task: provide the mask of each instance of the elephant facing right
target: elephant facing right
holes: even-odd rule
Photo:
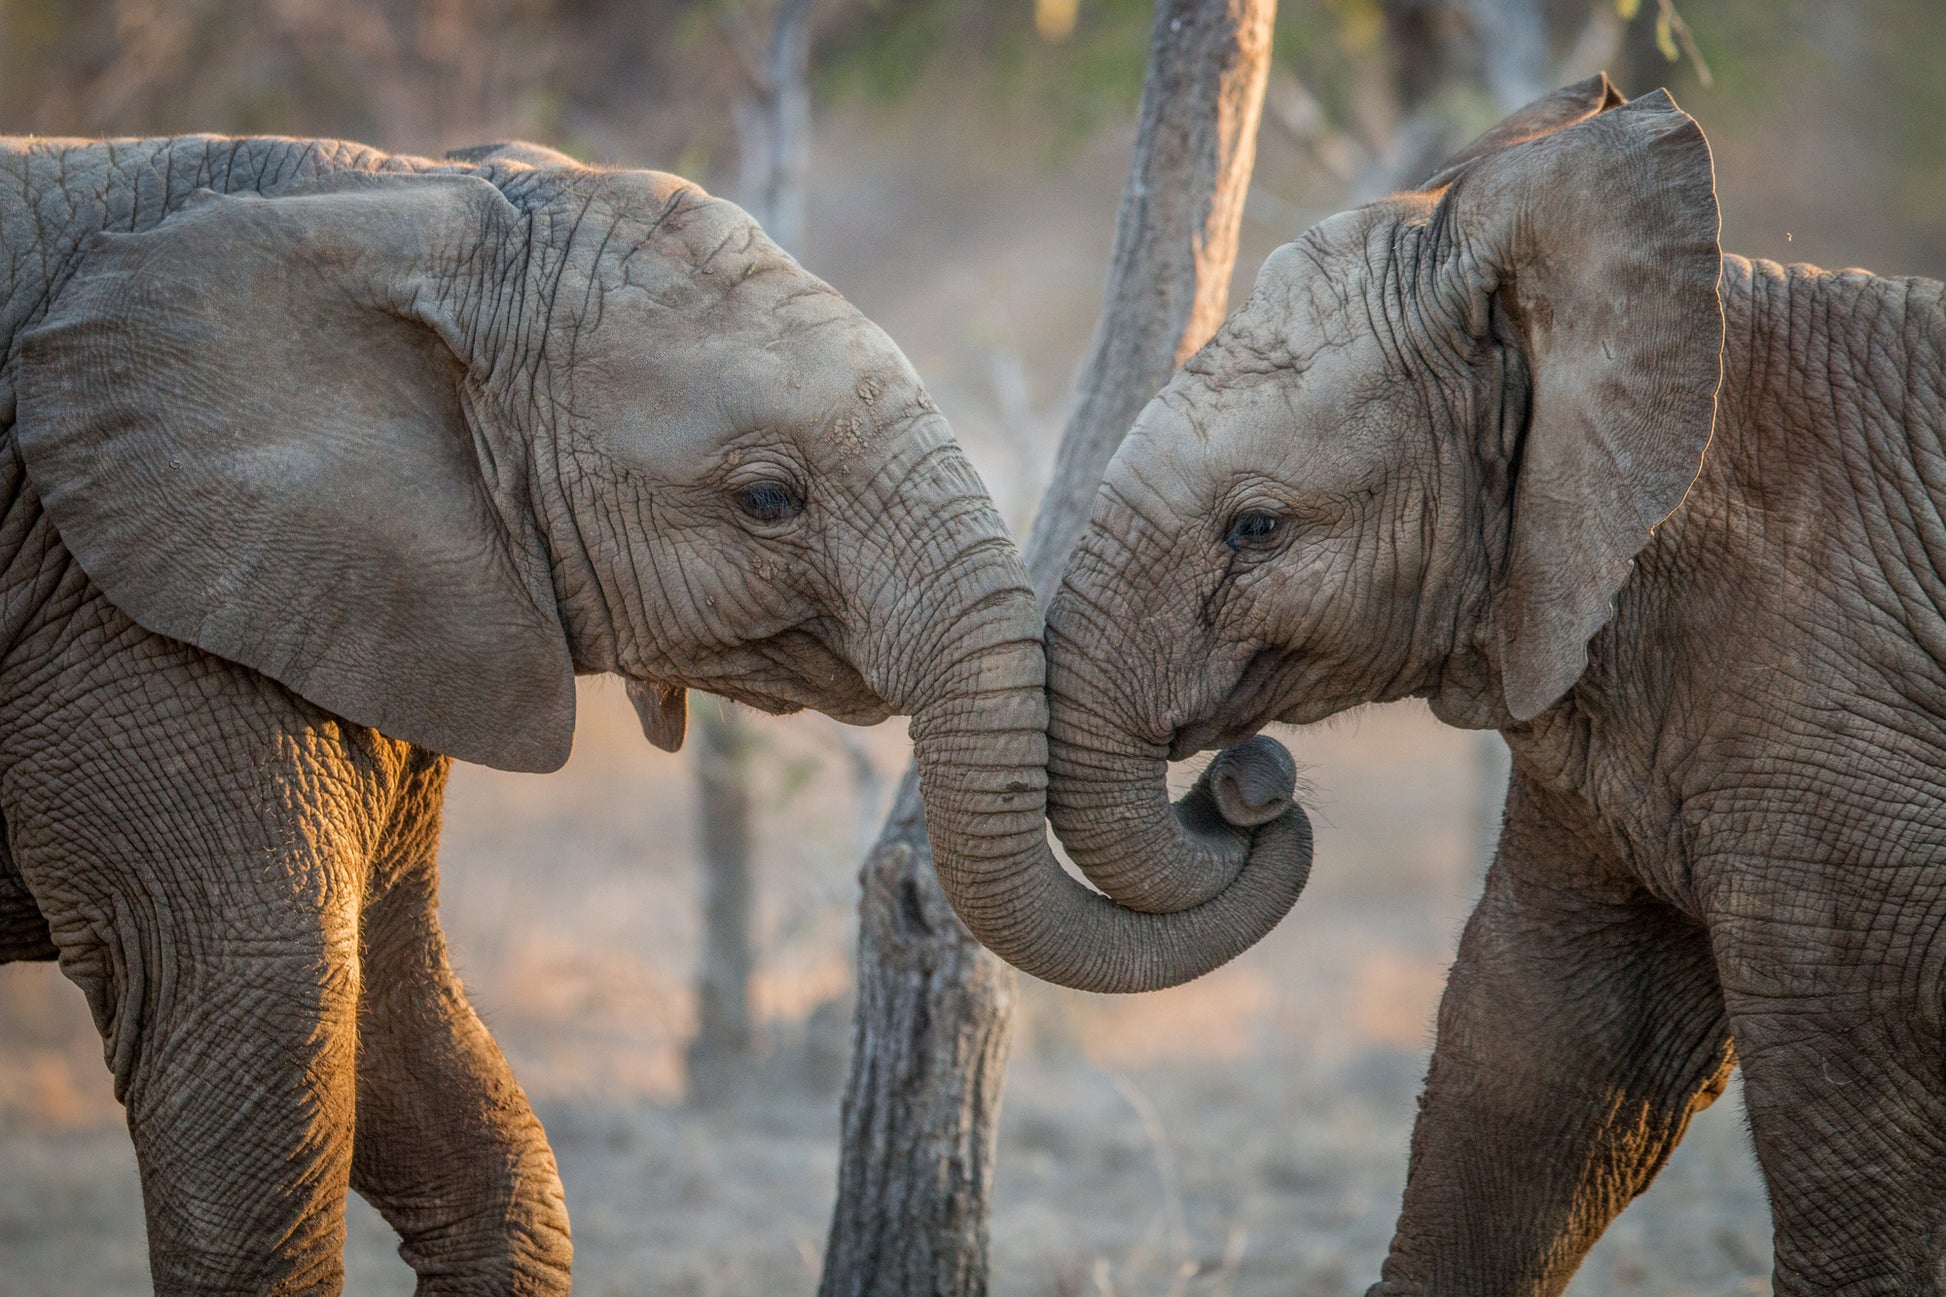
[[[1050,815],[1076,863],[1116,901],[1151,912],[1195,908],[1216,883],[1166,807],[1165,762],[1248,736],[1270,721],[1309,723],[1365,702],[1420,696],[1450,725],[1501,730],[1514,756],[1502,837],[1444,993],[1397,1232],[1375,1294],[1559,1294],[1599,1234],[1661,1168],[1689,1122],[1741,1065],[1755,1149],[1772,1198],[1778,1294],[1941,1293],[1946,1240],[1946,319],[1941,284],[1722,256],[1712,162],[1702,131],[1663,92],[1626,102],[1599,76],[1542,99],[1482,137],[1424,187],[1330,219],[1270,257],[1248,302],[1148,407],[1115,458],[1048,618]]]

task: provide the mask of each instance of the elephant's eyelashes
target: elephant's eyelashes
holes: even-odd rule
[[[1232,520],[1225,537],[1226,544],[1234,551],[1241,551],[1247,548],[1260,548],[1272,542],[1278,535],[1283,526],[1283,521],[1278,515],[1260,510],[1249,510],[1239,514]]]
[[[802,500],[790,486],[781,482],[765,481],[743,486],[738,493],[738,504],[749,517],[762,522],[778,522],[794,514],[802,508]]]

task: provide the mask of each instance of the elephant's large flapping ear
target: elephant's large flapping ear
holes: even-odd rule
[[[459,175],[347,176],[299,194],[271,198],[202,196],[147,233],[97,235],[44,320],[22,340],[16,432],[30,475],[67,546],[112,602],[143,626],[258,670],[333,713],[454,756],[507,769],[549,770],[566,760],[574,719],[573,668],[538,533],[522,512],[524,448],[466,413],[477,398],[458,301],[496,318],[479,296],[495,282],[492,265],[520,266],[519,215],[489,183]]]
[[[1724,328],[1720,298],[1719,220],[1709,148],[1697,124],[1661,91],[1502,149],[1463,168],[1440,203],[1455,265],[1467,280],[1475,329],[1517,352],[1527,380],[1507,383],[1506,392],[1526,394],[1526,410],[1502,412],[1513,442],[1488,451],[1513,474],[1511,529],[1494,617],[1504,700],[1515,719],[1529,719],[1557,701],[1585,670],[1587,642],[1613,614],[1612,602],[1653,528],[1678,506],[1696,475],[1713,426]]]
[[[1448,185],[1464,168],[1481,158],[1572,125],[1621,106],[1626,101],[1604,72],[1551,92],[1505,118],[1448,159],[1420,188],[1431,191]]]

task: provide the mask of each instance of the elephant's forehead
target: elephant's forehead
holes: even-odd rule
[[[800,407],[873,400],[918,387],[917,375],[892,340],[838,294],[787,261],[722,296],[701,300],[641,290],[607,295],[576,338],[573,369],[575,385],[602,384],[628,391],[731,393],[749,402],[766,397],[766,404]]]
[[[1369,262],[1372,217],[1365,209],[1339,213],[1313,226],[1297,238],[1276,248],[1266,259],[1259,272],[1253,291],[1272,298],[1315,291],[1321,284],[1336,286],[1353,277]]]
[[[728,443],[750,435],[794,441],[809,460],[854,459],[883,441],[884,429],[934,411],[917,378],[888,338],[849,307],[814,325],[780,324],[777,316],[757,313],[747,327],[706,331],[661,346],[650,336],[643,345],[600,356],[585,368],[574,405],[583,422],[658,462],[674,477],[682,464],[702,471]]]
[[[1366,296],[1382,276],[1387,252],[1378,217],[1369,209],[1358,209],[1333,216],[1272,253],[1262,267],[1250,298],[1233,322],[1239,332],[1278,337],[1299,358],[1328,345],[1341,344],[1353,336],[1359,323],[1369,318]]]
[[[678,175],[649,169],[627,169],[599,173],[604,188],[617,205],[631,206],[646,211],[661,210],[676,196],[689,196],[703,202],[714,201],[708,193],[696,184]]]
[[[744,298],[747,281],[780,273],[815,284],[824,292],[830,291],[798,267],[742,209],[683,181],[665,187],[605,189],[588,198],[586,208],[553,219],[571,223],[569,262],[587,265],[594,295],[605,310],[611,297],[638,298],[657,309],[681,311],[698,317],[723,309],[734,298]]]
[[[1243,377],[1236,378],[1220,356],[1207,373],[1180,376],[1146,411],[1124,444],[1130,472],[1156,472],[1221,486],[1240,473],[1254,472],[1295,480],[1319,480],[1345,471],[1364,478],[1402,447],[1383,433],[1376,412],[1386,380],[1360,347],[1323,348],[1306,362],[1265,369],[1255,356],[1243,357]]]
[[[653,250],[658,256],[696,267],[734,247],[746,246],[760,232],[752,218],[739,207],[678,176],[652,171],[620,171],[601,174],[598,188],[591,192],[585,215],[608,218],[594,220],[603,237],[632,237],[635,251]]]

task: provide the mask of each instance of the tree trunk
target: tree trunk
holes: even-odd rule
[[[810,99],[809,90],[810,16],[816,0],[777,0],[770,22],[768,38],[760,59],[753,59],[756,84],[754,92],[738,101],[733,110],[740,154],[739,200],[776,243],[794,256],[801,255],[805,228],[805,191],[810,149]]]
[[[702,958],[697,981],[697,1032],[687,1052],[687,1092],[690,1103],[707,1106],[733,1099],[749,1075],[756,1045],[748,990],[754,959],[754,903],[749,756],[756,737],[733,705],[712,700],[699,706],[695,749],[705,897]],[[816,0],[780,0],[771,15],[767,42],[760,58],[744,53],[752,69],[752,92],[737,103],[734,113],[740,148],[740,200],[771,238],[793,256],[801,252],[809,146],[809,17]],[[725,38],[736,43],[739,33],[725,31]]]
[[[707,698],[694,708],[697,727],[695,755],[701,856],[704,878],[704,936],[696,985],[697,1031],[686,1052],[686,1088],[689,1101],[696,1106],[716,1106],[733,1100],[747,1078],[755,1046],[748,987],[753,965],[754,896],[751,847],[750,728],[725,702]]]
[[[987,1222],[995,1134],[1015,997],[1014,976],[973,941],[938,889],[915,778],[908,770],[883,831],[864,865],[852,1064],[844,1100],[839,1186],[820,1287],[822,1297],[956,1297],[986,1292]],[[1123,199],[1102,316],[1027,551],[1027,562],[1043,598],[1051,592],[1088,517],[1102,473],[1138,411],[1223,319],[1268,69],[1275,0],[1159,0],[1152,28],[1139,131]]]
[[[882,833],[863,866],[857,990],[850,1071],[843,1100],[840,1180],[820,1285],[822,1297],[943,1297],[986,1293],[988,1197],[991,1189],[994,1127],[1008,1053],[1015,992],[1014,975],[974,941],[957,919],[936,881],[914,770],[907,770]]]
[[[1481,53],[1481,78],[1502,114],[1521,108],[1554,88],[1547,19],[1542,0],[1468,0],[1467,9]]]

